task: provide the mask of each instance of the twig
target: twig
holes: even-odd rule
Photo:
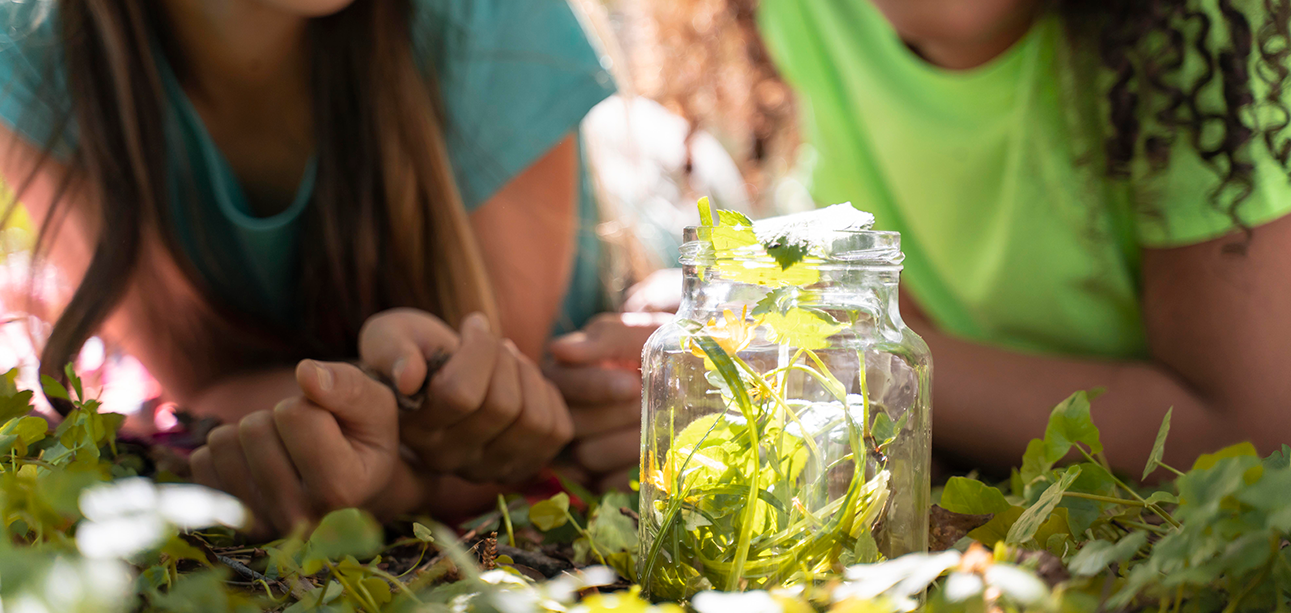
[[[573,568],[571,564],[543,554],[499,544],[497,550],[499,554],[506,555],[519,564],[530,567],[548,577],[553,577],[566,570]]]
[[[242,576],[253,582],[260,581],[270,581],[266,576],[246,566],[240,562],[232,558],[223,555],[215,554],[218,560]]]

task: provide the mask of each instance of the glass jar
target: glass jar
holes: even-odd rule
[[[871,562],[927,549],[929,497],[931,361],[925,343],[902,322],[898,310],[898,282],[902,259],[899,233],[864,230],[814,232],[808,256],[785,269],[760,243],[749,244],[752,228],[703,226],[687,228],[681,258],[684,271],[684,298],[676,318],[651,336],[643,352],[643,405],[639,581],[655,599],[682,599],[704,589],[735,590],[764,588],[818,578],[851,564]]]

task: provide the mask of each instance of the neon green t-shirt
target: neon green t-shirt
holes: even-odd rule
[[[1220,182],[1180,133],[1167,169],[1154,175],[1139,167],[1129,182],[1107,179],[1102,160],[1077,162],[1098,153],[1105,134],[1102,75],[1093,70],[1093,80],[1076,78],[1061,22],[1052,16],[1041,19],[1019,43],[987,65],[968,71],[947,71],[928,64],[911,51],[869,0],[762,0],[759,19],[766,41],[783,74],[800,95],[811,193],[819,205],[848,201],[876,215],[878,228],[900,231],[906,256],[903,284],[941,329],[968,340],[1025,352],[1111,358],[1140,358],[1148,352],[1140,310],[1138,256],[1141,249],[1187,245],[1213,239],[1235,230],[1229,217],[1211,203],[1208,195]],[[1261,143],[1247,148],[1256,167],[1255,191],[1237,210],[1244,224],[1253,227],[1291,212],[1291,181]],[[1262,98],[1261,83],[1251,83],[1257,100]]]

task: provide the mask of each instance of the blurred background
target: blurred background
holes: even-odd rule
[[[683,227],[698,222],[695,201],[708,195],[717,205],[760,217],[813,207],[796,171],[810,164],[811,151],[801,148],[795,123],[797,110],[790,90],[779,78],[756,32],[756,0],[574,0],[595,16],[591,29],[608,32],[606,49],[622,93],[602,103],[583,122],[583,143],[608,220],[596,230],[608,242],[631,232],[654,253],[675,253]],[[31,271],[29,254],[36,234],[21,211],[0,233],[0,373],[19,367],[22,387],[37,388],[37,338],[48,331],[46,305],[58,303],[72,289],[49,270]],[[160,402],[161,390],[138,361],[95,337],[84,347],[77,364],[90,395],[98,395],[109,411],[126,413],[136,429],[167,429],[175,424],[173,409]],[[624,271],[619,287],[610,288],[621,295],[641,277],[639,266],[634,275]],[[671,267],[676,262],[649,256],[646,270]]]

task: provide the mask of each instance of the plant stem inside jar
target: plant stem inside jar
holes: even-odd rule
[[[845,563],[875,561],[880,557],[872,532],[884,512],[888,498],[888,472],[879,449],[889,441],[874,441],[875,431],[895,432],[889,421],[876,427],[868,398],[863,353],[857,352],[860,394],[848,395],[847,388],[815,350],[782,344],[775,347],[775,367],[762,371],[727,348],[703,325],[690,338],[697,355],[703,355],[710,380],[721,392],[728,411],[695,419],[672,437],[661,463],[652,454],[646,476],[662,495],[651,512],[658,514],[658,529],[647,553],[641,580],[656,597],[684,597],[709,586],[732,591],[803,580],[836,571]],[[813,382],[831,396],[830,402],[808,402],[788,397],[792,377]],[[817,440],[823,433],[830,449],[842,451],[830,455]],[[728,312],[728,332],[734,315]]]

